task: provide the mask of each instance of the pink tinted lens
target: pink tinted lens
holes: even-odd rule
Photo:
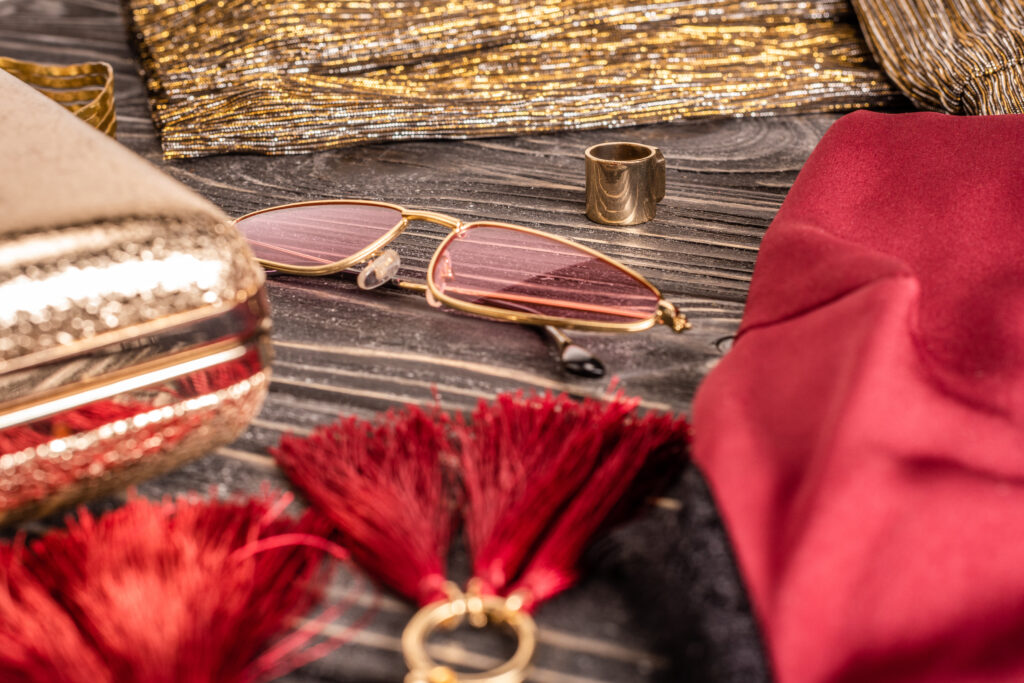
[[[432,276],[435,286],[443,293],[457,300],[518,312],[584,321],[607,323],[629,323],[650,318],[657,309],[658,297],[649,287],[624,271],[582,250],[547,237],[513,229],[486,225],[474,225],[450,241],[436,261]]]
[[[352,256],[382,237],[402,220],[401,212],[392,208],[372,205],[336,203],[291,206],[273,209],[241,218],[235,224],[247,241],[258,259],[287,265],[310,266],[330,264]]]

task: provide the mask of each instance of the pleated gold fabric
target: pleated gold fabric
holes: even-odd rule
[[[899,88],[920,107],[960,114],[987,114],[1024,113],[1024,2],[1020,0],[853,0],[863,28],[876,57]]]
[[[167,157],[191,157],[235,151],[288,154],[370,141],[481,136],[654,123],[689,116],[767,114],[795,111],[832,111],[886,104],[897,92],[871,60],[847,0],[706,0],[623,2],[588,0],[394,0],[386,2],[291,0],[124,0],[147,75],[152,109]]]

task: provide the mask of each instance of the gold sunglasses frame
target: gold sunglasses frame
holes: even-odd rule
[[[264,267],[289,274],[312,276],[330,275],[376,258],[384,247],[400,235],[412,221],[420,220],[444,226],[451,230],[434,252],[427,268],[426,285],[395,280],[398,286],[427,294],[438,302],[454,309],[501,321],[540,326],[551,326],[576,330],[606,332],[634,332],[648,329],[657,324],[664,324],[677,333],[690,328],[690,324],[671,302],[664,299],[659,290],[644,277],[630,268],[595,250],[563,238],[523,226],[495,221],[479,221],[463,222],[452,216],[430,211],[410,209],[389,203],[369,200],[334,199],[291,203],[254,211],[235,219],[235,223],[256,215],[294,207],[326,205],[362,205],[383,207],[398,211],[402,217],[398,223],[379,238],[349,257],[320,266],[299,266],[280,263],[264,259],[256,259]],[[657,308],[651,316],[634,322],[624,323],[610,323],[518,312],[491,306],[466,302],[447,295],[438,288],[432,277],[438,258],[453,239],[476,226],[492,226],[521,232],[552,240],[579,250],[620,270],[647,287],[658,299]]]

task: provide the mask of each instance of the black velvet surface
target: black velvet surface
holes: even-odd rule
[[[634,621],[648,632],[649,642],[670,664],[655,679],[666,683],[677,681],[727,683],[764,683],[772,679],[762,640],[722,522],[704,477],[696,466],[689,464],[672,492],[672,499],[684,502],[679,510],[657,509],[615,529],[595,546],[590,556],[601,573],[608,575],[626,594],[627,602],[636,612]]]

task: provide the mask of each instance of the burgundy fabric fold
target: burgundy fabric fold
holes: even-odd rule
[[[894,115],[858,112],[837,121],[809,159],[764,238],[737,342],[701,386],[694,404],[694,458],[707,477],[730,533],[779,681],[1024,681],[1024,115],[961,118],[929,113]]]

